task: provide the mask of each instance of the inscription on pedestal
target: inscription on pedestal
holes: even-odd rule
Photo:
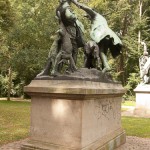
[[[113,119],[116,120],[120,119],[120,115],[119,110],[120,112],[120,106],[118,105],[117,104],[115,100],[109,100],[107,99],[103,101],[96,101],[95,99],[95,113],[96,117],[98,120],[102,118],[103,117],[109,120],[111,117],[112,115],[113,117]]]

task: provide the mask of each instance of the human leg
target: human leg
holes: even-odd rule
[[[105,53],[103,52],[107,51],[105,50],[109,48],[107,47],[102,43],[99,43],[99,48],[100,52],[99,53],[102,63],[102,71],[105,72],[109,72],[111,69],[108,63],[107,57]]]

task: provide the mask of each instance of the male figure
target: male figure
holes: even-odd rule
[[[70,7],[71,1],[72,0],[60,0],[60,4],[56,10],[56,14],[58,17],[59,19],[59,17],[58,13],[59,14],[61,15],[61,19],[70,37],[73,48],[73,49],[72,53],[75,64],[77,63],[77,59],[78,49],[79,47],[83,47],[84,45],[83,35],[84,27],[82,23],[80,22],[79,21],[76,16],[72,11]]]
[[[75,63],[76,65],[77,60],[78,48],[80,47],[84,47],[84,42],[83,37],[84,27],[82,23],[80,22],[79,21],[76,16],[72,11],[70,7],[71,0],[60,0],[60,4],[56,10],[56,14],[59,20],[59,22],[62,22],[64,26],[65,27],[71,41],[72,47],[72,56]],[[63,43],[62,42],[60,35],[58,34],[52,45],[50,52],[50,54],[54,52],[55,53],[55,57],[52,58],[56,58],[56,57],[59,52],[61,48]],[[42,71],[42,72],[37,75],[38,76],[46,76],[48,75],[51,68],[53,68],[53,74],[55,74],[54,71],[54,63],[51,63],[51,55],[49,55],[49,57],[45,67]]]
[[[78,0],[72,0],[72,1],[75,5],[81,9],[83,9],[87,14],[88,19],[91,20],[91,28],[90,35],[93,40],[94,41],[98,44],[100,51],[100,57],[102,61],[103,68],[103,72],[109,71],[111,70],[107,61],[107,56],[106,58],[107,51],[109,48],[113,57],[115,57],[119,55],[121,50],[122,44],[121,40],[119,38],[108,26],[106,19],[101,15],[95,11],[93,10],[89,7],[78,2],[76,1]]]

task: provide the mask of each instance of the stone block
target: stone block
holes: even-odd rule
[[[136,106],[134,112],[134,114],[140,117],[143,117],[150,118],[150,85],[146,84],[140,84],[140,86],[139,84],[135,90],[134,90],[136,94]]]
[[[30,137],[29,141],[22,146],[22,150],[30,150],[34,149],[45,150],[107,150],[107,149],[111,150],[125,143],[125,133],[121,126],[121,106],[122,96],[125,91],[121,85],[116,83],[107,83],[87,81],[83,81],[59,80],[60,81],[52,80],[33,80],[30,85],[26,86],[25,90],[31,97],[31,124]]]

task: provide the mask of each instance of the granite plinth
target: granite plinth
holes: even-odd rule
[[[143,117],[150,118],[150,85],[148,84],[140,84],[140,86],[139,84],[135,90],[134,90],[136,94],[136,106],[134,112],[134,114],[140,117]]]
[[[30,85],[26,86],[25,90],[31,97],[31,126],[30,137],[29,141],[22,146],[22,150],[30,150],[34,149],[45,150],[97,150],[113,149],[125,143],[125,133],[121,126],[121,106],[122,96],[125,91],[121,85],[116,83],[107,83],[88,81],[66,80],[33,80]]]

